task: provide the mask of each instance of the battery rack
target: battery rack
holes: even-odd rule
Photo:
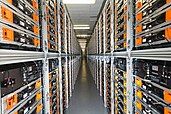
[[[29,1],[31,0],[26,1],[28,0],[20,1],[22,0],[11,1],[5,0],[1,0],[0,3],[0,11],[2,15],[1,14],[0,21],[0,29],[1,33],[0,38],[1,48],[9,49],[12,47],[13,49],[31,50],[39,50],[40,48],[40,43],[39,24],[39,17],[38,2],[37,0]]]
[[[12,113],[29,113],[31,114],[35,112],[38,113],[40,113],[42,108],[42,88],[41,79],[42,71],[41,67],[42,63],[41,61],[36,61],[32,62],[20,63],[5,65],[1,65],[0,67],[1,71],[0,75],[1,79],[1,92],[2,112],[3,114]],[[16,83],[19,82],[21,83]]]
[[[57,10],[57,4],[55,0],[46,0],[46,10],[47,16],[46,14],[47,20],[47,30],[48,50],[53,52],[57,52],[58,51],[57,44],[58,39],[57,36],[57,23],[56,25],[57,21],[57,14],[56,16]]]
[[[99,27],[99,23],[97,23],[96,28],[96,33],[97,37],[96,35],[97,39],[97,44],[98,42],[97,48],[97,52],[99,55],[100,51],[100,34]]]
[[[126,63],[126,59],[124,58],[116,58],[114,63],[115,65],[115,72],[114,70],[115,76],[115,83],[114,81],[115,86],[114,84],[115,90],[115,96],[114,94],[115,98],[114,100],[115,102],[115,113],[119,113],[126,114],[127,112],[127,108],[126,104],[127,100],[126,94],[127,95],[126,91],[127,87],[127,80],[126,76],[127,74]]]
[[[100,33],[101,37],[101,50],[102,48],[101,53],[104,53],[104,17],[103,16],[105,15],[101,14],[100,25],[101,30],[100,28],[101,33],[100,31],[101,35]]]
[[[60,4],[59,7],[60,11],[59,9],[60,13],[59,11],[60,19],[60,29],[59,32],[60,30],[61,40],[61,53],[65,53],[66,52],[65,47],[65,18],[66,18],[65,14],[64,3],[63,5],[62,1],[58,4]]]
[[[68,100],[67,102],[68,98],[67,99],[68,95],[67,97],[68,88],[67,90],[68,86],[67,88],[68,84],[68,80],[67,82],[68,78],[67,71],[68,71],[67,66],[67,59],[66,58],[62,58],[62,63],[63,61],[62,66],[62,84],[63,90],[62,88],[63,102],[63,109],[66,109],[68,104],[67,105]]]
[[[126,50],[127,33],[127,0],[116,0],[115,3],[115,15],[116,13],[115,18],[115,50],[118,51],[122,51]]]
[[[67,15],[66,17],[66,36],[65,34],[66,38],[66,42],[68,42],[66,44],[70,43],[69,42],[69,37],[70,32],[69,28],[70,30],[69,25],[70,27],[69,23],[69,19]],[[65,49],[67,54],[69,53],[69,45],[66,45]]]
[[[112,12],[111,14],[112,10],[112,5],[110,1],[108,1],[106,5],[105,12],[104,10],[105,14],[105,53],[110,53],[112,46],[111,48],[111,43],[112,39],[111,36],[112,30],[112,26],[111,28],[112,24],[111,25],[112,21]]]
[[[105,97],[104,95],[105,100],[103,100],[107,103],[105,104],[106,106],[110,113],[111,111],[111,59],[109,59],[105,61],[105,84],[106,88],[105,86],[106,90],[105,88],[106,92],[105,90]]]
[[[49,83],[50,99],[50,110],[51,114],[60,114],[60,103],[59,88],[60,84],[59,83],[59,63],[58,59],[50,59],[49,62]]]
[[[135,93],[135,100],[136,104],[135,109],[137,113],[147,112],[148,111],[150,113],[166,114],[171,112],[170,108],[171,108],[169,105],[171,101],[170,99],[171,95],[170,88],[170,81],[171,83],[170,75],[168,74],[170,70],[170,66],[169,65],[170,61],[149,60],[139,59],[134,59],[134,67]],[[141,67],[138,65],[141,65],[145,67]]]
[[[171,11],[170,6],[170,1],[160,1],[162,0],[154,1],[155,0],[139,1],[137,0],[135,6],[135,15],[136,13],[135,22],[135,48],[138,49],[143,49],[163,47],[170,46],[170,37],[171,39],[170,32],[170,19],[171,21],[170,15]]]

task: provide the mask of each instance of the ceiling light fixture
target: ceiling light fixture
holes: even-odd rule
[[[63,0],[63,3],[66,4],[95,4],[96,0]]]
[[[83,47],[85,47],[87,45],[85,44],[79,44]]]
[[[74,27],[89,27],[89,25],[74,25]]]
[[[87,41],[77,41],[80,43],[87,43]]]
[[[84,46],[88,43],[80,43],[80,45]]]
[[[80,26],[82,27],[74,27],[75,30],[86,30],[90,29],[90,27],[86,27]]]
[[[78,37],[90,37],[92,35],[88,35],[84,34],[86,35],[83,34],[81,35],[75,35]]]

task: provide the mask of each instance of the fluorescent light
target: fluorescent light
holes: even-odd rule
[[[87,43],[87,41],[77,41],[80,43]]]
[[[78,29],[76,30],[82,29],[80,30],[85,29],[90,29],[90,26],[88,25],[74,25],[74,29]]]
[[[85,51],[86,50],[82,48],[83,54]]]
[[[86,43],[80,43],[81,46],[86,46]]]
[[[89,27],[89,25],[74,25],[74,27]]]
[[[86,47],[86,44],[80,44],[81,47]]]
[[[80,43],[81,46],[86,46],[86,43]]]
[[[87,35],[81,34],[83,35],[75,35],[78,37],[90,37],[92,35]]]
[[[75,30],[82,30],[86,29],[87,30],[91,28],[89,27],[74,27]]]
[[[63,0],[63,3],[66,4],[95,4],[96,0]]]

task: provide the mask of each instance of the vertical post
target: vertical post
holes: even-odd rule
[[[70,98],[72,95],[72,69],[71,71],[72,68],[71,63],[72,65],[72,60],[70,56],[69,59],[70,57],[69,64],[69,72],[70,84]]]
[[[68,45],[69,48],[68,51],[70,55],[71,53],[71,21],[69,21],[69,36],[68,41],[69,39],[68,43],[69,47]]]
[[[104,62],[104,67],[103,71],[104,69],[104,75],[103,73],[104,77],[104,106],[107,107],[106,94],[106,56],[103,62]]]
[[[59,87],[60,101],[60,114],[63,114],[63,101],[62,88],[62,61],[60,60],[62,60],[60,56],[59,59]]]
[[[100,96],[102,96],[102,73],[101,72],[102,70],[101,63],[102,65],[101,61],[101,57],[98,59],[100,59],[99,63],[100,67]]]
[[[133,104],[134,106],[133,97],[133,78],[132,63],[131,53],[133,46],[133,35],[134,37],[133,32],[134,32],[133,29],[133,24],[134,20],[133,15],[133,2],[132,0],[128,0],[127,7],[128,7],[127,18],[128,18],[127,21],[127,50],[128,54],[127,65],[127,114],[133,114]]]
[[[47,56],[48,54],[48,48],[47,33],[47,24],[46,15],[47,17],[46,12],[46,1],[44,0],[42,0],[41,7],[42,5],[42,29],[43,27],[42,32],[42,40],[44,55],[45,57],[43,61],[43,102],[44,106],[43,110],[45,114],[50,114],[50,103],[49,88],[49,75],[48,77],[49,69],[49,65]]]
[[[68,91],[69,93],[68,88],[69,85],[68,80],[68,59],[69,58],[65,57],[66,61],[65,62],[65,71],[66,85],[66,108],[68,108],[69,102],[69,96]]]
[[[133,114],[133,104],[134,106],[133,97],[133,77],[132,62],[132,57],[130,60],[128,57],[127,62],[127,114]]]
[[[114,32],[115,34],[114,25],[114,7],[113,3],[114,5],[114,0],[110,0],[111,4],[110,2],[112,11],[111,18],[111,32],[112,30],[111,35],[111,55],[114,51]]]
[[[64,20],[65,18],[64,22],[64,26],[65,24],[64,29],[65,29],[64,32],[65,36],[64,37],[64,43],[65,51],[64,49],[66,55],[67,53],[67,38],[68,40],[67,35],[67,29],[66,25],[67,27],[67,22],[66,22],[68,18],[67,15],[67,13],[64,14]]]
[[[97,71],[96,69],[97,81],[97,88],[99,91],[99,62],[97,61],[99,61],[96,56],[96,63]]]
[[[111,57],[111,114],[114,114],[114,109],[115,101],[114,103],[115,99],[114,94],[115,90],[114,85],[115,76],[114,67],[114,57]]]
[[[72,82],[73,82],[72,89],[74,89],[74,84],[76,83],[74,82],[75,75],[74,74],[75,74],[75,70],[74,70],[74,62],[75,62],[75,60],[72,62]],[[75,58],[74,58],[75,59]]]
[[[44,89],[43,94],[44,98],[43,96],[44,99],[43,100],[44,104],[43,102],[44,106],[44,107],[43,110],[44,108],[44,113],[46,114],[50,114],[50,103],[49,88],[49,78],[48,74],[49,70],[48,65],[49,65],[48,60],[45,56],[45,59],[43,61],[43,91]]]
[[[107,53],[106,52],[106,32],[105,27],[106,23],[105,25],[106,21],[106,17],[104,16],[106,16],[105,9],[105,7],[102,13],[103,15],[103,40],[102,38],[103,42],[103,46],[104,44],[103,49],[104,51],[103,54]]]
[[[58,23],[57,27],[58,25],[58,33],[57,31],[58,35],[58,50],[60,55],[61,53],[61,33],[60,35],[61,31],[60,20],[60,2],[62,1],[58,0],[57,1],[57,12],[58,16],[57,17],[58,21],[57,25]]]
[[[99,54],[101,54],[101,44],[102,46],[101,42],[102,38],[101,40],[101,21],[100,23],[101,15],[99,18],[99,29],[98,27],[99,31]]]

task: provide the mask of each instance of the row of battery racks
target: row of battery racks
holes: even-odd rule
[[[0,47],[3,52],[8,52],[10,58],[2,59],[0,66],[0,98],[0,114],[41,114],[45,113],[54,114],[63,114],[65,109],[68,108],[68,104],[73,90],[80,63],[80,58],[78,55],[80,52],[80,48],[75,36],[70,18],[65,6],[61,0],[0,0]],[[24,56],[26,53],[29,57],[22,59],[19,58]],[[59,54],[67,54],[63,57]],[[10,53],[15,53],[14,55],[10,55]],[[24,55],[16,55],[22,53]],[[6,56],[2,54],[1,57]],[[10,62],[11,59],[15,60]],[[67,56],[68,53],[71,56]],[[34,59],[30,59],[31,56]]]
[[[169,54],[170,46],[170,34],[171,26],[170,28],[171,0],[108,0],[104,2],[104,7],[98,20],[91,39],[88,45],[89,62],[91,67],[93,70],[91,71],[98,89],[99,90],[104,102],[104,106],[108,109],[111,114],[171,114],[171,88],[170,83],[171,85],[170,53]],[[110,18],[111,15],[114,18]]]
[[[131,113],[140,114],[146,113],[153,114],[170,114],[171,112],[170,104],[171,100],[170,101],[171,95],[170,86],[171,82],[170,71],[170,61],[159,60],[141,59],[133,59],[132,64],[132,68],[133,74],[132,72],[131,76],[133,79],[133,83],[131,87],[133,90],[133,94],[132,92],[133,98],[132,103],[128,103],[128,81],[129,83],[128,76],[128,63],[129,59],[122,57],[112,57],[94,56],[90,56],[89,59],[89,64],[92,69],[91,72],[94,78],[95,83],[101,95],[104,102],[104,106],[107,108],[110,113],[119,114],[127,114],[129,105],[133,105],[134,108],[133,108]]]

